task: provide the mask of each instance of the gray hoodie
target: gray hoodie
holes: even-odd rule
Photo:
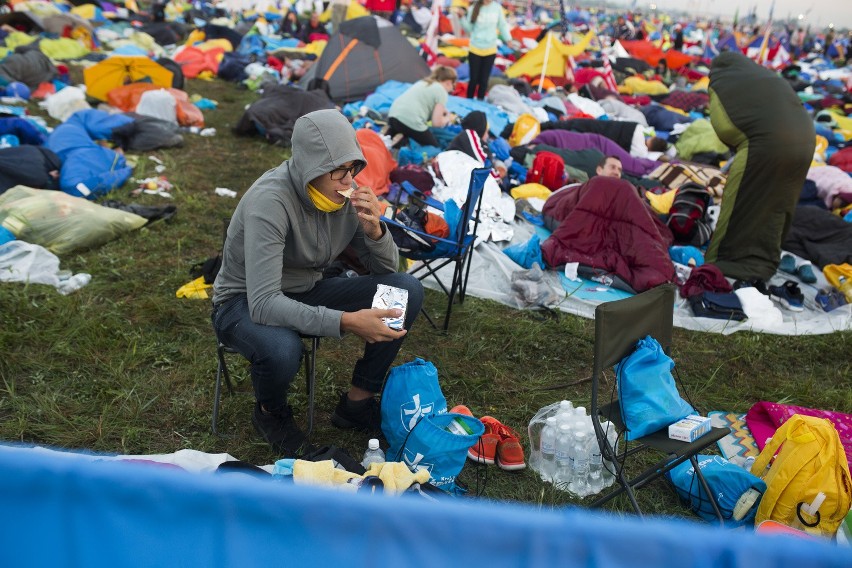
[[[214,284],[213,302],[217,305],[238,294],[247,294],[251,318],[256,323],[290,328],[309,335],[340,337],[341,311],[306,305],[289,298],[283,294],[309,291],[322,277],[322,272],[348,245],[352,245],[363,265],[374,274],[394,273],[398,268],[399,252],[386,227],[381,238],[375,241],[365,236],[355,209],[348,200],[340,210],[328,213],[318,210],[309,198],[306,187],[310,181],[352,160],[366,161],[357,141],[353,127],[338,110],[318,110],[296,120],[292,140],[292,157],[278,167],[263,174],[242,197],[231,219],[222,256],[222,265]]]

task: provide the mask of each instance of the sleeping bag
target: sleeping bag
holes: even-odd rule
[[[555,268],[577,261],[581,266],[604,271],[618,276],[637,293],[674,280],[675,273],[667,248],[673,244],[672,234],[643,202],[636,188],[626,180],[597,175],[581,186],[565,188],[551,195],[545,203],[542,213],[560,223],[549,238],[544,241],[541,246],[543,257],[549,268]]]
[[[790,228],[795,210],[815,149],[815,135],[813,123],[789,83],[774,72],[758,65],[740,53],[726,52],[714,58],[710,75],[710,117],[713,128],[721,140],[736,151],[726,182],[719,221],[706,254],[706,261],[715,264],[728,278],[768,280],[776,271],[780,260],[781,244]]]

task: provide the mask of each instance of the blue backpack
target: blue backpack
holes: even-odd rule
[[[392,368],[385,385],[381,400],[382,429],[389,446],[386,454],[388,461],[403,461],[412,471],[427,470],[434,485],[448,492],[460,491],[454,482],[464,466],[468,449],[473,446],[484,432],[484,425],[478,420],[470,416],[447,412],[446,400],[440,388],[437,371],[432,363],[418,358],[411,362]],[[470,433],[462,435],[451,432],[447,428],[453,420],[460,420]]]

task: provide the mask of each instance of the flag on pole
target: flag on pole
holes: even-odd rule
[[[617,93],[618,91],[617,83],[615,79],[613,71],[610,64],[608,56],[604,55],[602,57],[603,61],[604,77],[603,77],[607,87],[610,90]]]
[[[575,77],[574,72],[576,68],[576,64],[574,59],[572,55],[568,55],[565,75],[567,80],[569,80],[571,83],[575,82]]]
[[[763,65],[766,63],[769,49],[769,37],[771,30],[771,21],[766,27],[761,44],[759,54],[757,60],[757,64]]]

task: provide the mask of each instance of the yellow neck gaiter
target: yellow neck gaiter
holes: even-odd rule
[[[343,207],[344,203],[337,204],[325,196],[310,184],[308,184],[307,189],[309,197],[313,203],[320,211],[328,213],[340,210]]]

